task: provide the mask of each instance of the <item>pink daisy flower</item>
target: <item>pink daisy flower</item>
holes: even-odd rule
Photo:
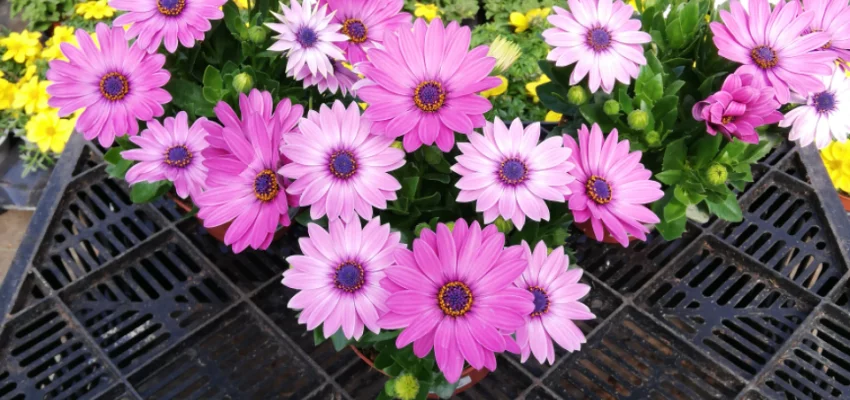
[[[692,109],[692,115],[698,121],[706,121],[706,131],[713,136],[719,132],[731,140],[734,137],[748,143],[759,144],[759,136],[755,128],[764,125],[773,124],[782,120],[782,114],[777,110],[780,106],[779,102],[775,99],[774,90],[749,74],[733,73],[727,77],[721,89],[704,100],[696,103]]]
[[[151,53],[156,53],[161,43],[165,43],[165,48],[171,53],[175,52],[179,43],[188,48],[193,47],[195,41],[203,40],[205,32],[211,29],[210,20],[222,19],[224,14],[220,9],[228,0],[110,0],[109,5],[118,10],[127,12],[115,18],[113,25],[120,27],[126,25],[131,25],[126,34],[127,39],[132,39],[138,37],[136,44]]]
[[[303,82],[304,89],[316,85],[320,93],[327,91],[331,94],[335,94],[339,90],[343,96],[350,92],[354,95],[353,86],[359,79],[358,75],[345,67],[340,61],[332,61],[332,71],[326,77],[311,74],[308,67],[304,67],[295,75],[295,79]]]
[[[585,335],[573,321],[594,319],[595,316],[588,307],[578,301],[590,291],[590,286],[578,282],[584,272],[580,269],[569,269],[569,259],[562,247],[555,248],[549,255],[546,244],[542,241],[538,242],[533,252],[524,240],[522,244],[527,262],[527,268],[515,282],[516,286],[533,294],[533,311],[526,316],[526,324],[519,328],[516,333],[517,342],[521,349],[521,361],[525,362],[532,353],[541,365],[547,360],[551,366],[555,360],[553,341],[566,350],[571,352],[580,350],[581,344],[586,343]]]
[[[803,0],[803,9],[807,11],[814,11],[814,16],[810,25],[808,31],[813,32],[827,32],[830,36],[830,40],[819,50],[833,53],[833,58],[837,59],[850,60],[850,25],[850,8],[845,0]],[[840,65],[846,67],[846,62]]]
[[[201,194],[207,174],[207,167],[203,165],[204,158],[202,152],[208,146],[205,138],[207,134],[203,127],[207,119],[201,118],[189,127],[187,113],[180,111],[175,118],[169,117],[164,120],[164,125],[155,120],[149,121],[146,129],[138,136],[131,137],[129,140],[141,148],[121,152],[123,159],[140,161],[128,170],[125,178],[128,183],[133,184],[140,182],[155,182],[167,179],[173,183],[179,197],[186,199],[190,195],[194,198]]]
[[[395,191],[401,188],[400,183],[388,173],[404,165],[404,152],[391,146],[393,140],[387,137],[370,135],[371,123],[361,118],[359,106],[354,102],[346,108],[338,99],[331,108],[323,104],[318,112],[310,111],[307,118],[301,119],[298,132],[287,135],[281,148],[282,154],[292,161],[281,168],[279,174],[296,180],[289,186],[288,193],[299,196],[299,206],[310,206],[311,219],[318,219],[327,214],[330,221],[339,218],[350,222],[356,215],[369,220],[373,214],[372,207],[386,209],[387,201],[396,199]]]
[[[255,249],[266,249],[271,242],[278,225],[286,226],[290,224],[288,199],[285,193],[287,182],[276,172],[283,162],[279,149],[282,135],[291,131],[303,110],[300,105],[292,106],[288,99],[281,101],[269,120],[271,100],[270,94],[254,90],[250,96],[240,96],[242,119],[237,119],[235,112],[223,101],[215,109],[218,119],[225,124],[223,128],[213,123],[204,124],[209,133],[207,139],[210,146],[204,151],[205,163],[209,170],[206,191],[193,200],[199,208],[198,217],[204,220],[204,227],[216,227],[232,221],[226,232],[224,239],[225,244],[233,246],[234,252],[240,252],[249,246]]]
[[[515,287],[512,283],[520,276],[527,263],[523,260],[521,246],[504,249],[505,237],[492,225],[482,230],[477,222],[469,226],[462,218],[456,222],[452,231],[443,223],[438,224],[436,234],[429,229],[422,230],[420,237],[413,242],[413,252],[402,248],[395,252],[395,265],[386,270],[387,278],[380,285],[391,292],[386,304],[389,311],[378,321],[383,329],[404,329],[396,341],[396,347],[402,348],[412,343],[414,352],[418,357],[425,357],[434,347],[437,365],[449,382],[458,382],[465,361],[474,368],[496,370],[495,353],[518,348],[507,333],[514,332],[524,324],[524,317],[533,311],[533,295],[528,291]]]
[[[313,0],[304,0],[300,3],[296,0],[292,0],[289,8],[281,3],[283,15],[272,13],[281,23],[267,23],[266,26],[280,34],[276,37],[277,41],[268,50],[286,52],[288,60],[286,68],[287,76],[293,76],[306,66],[312,75],[320,75],[324,77],[333,73],[332,59],[340,60],[344,59],[344,55],[336,43],[347,41],[349,37],[339,32],[341,25],[331,23],[334,13],[328,14],[326,5],[320,5]]]
[[[628,86],[631,79],[638,76],[639,66],[647,64],[641,44],[651,42],[650,34],[640,31],[641,25],[640,19],[631,19],[635,9],[621,1],[601,0],[568,0],[570,11],[557,7],[553,7],[555,13],[547,18],[554,27],[544,31],[543,35],[547,43],[554,48],[546,58],[559,66],[565,66],[576,63],[575,68],[570,78],[570,85],[577,85],[587,74],[590,92],[595,92],[601,87],[607,93],[611,93],[616,80]]]
[[[562,138],[552,137],[538,144],[540,136],[540,123],[534,123],[524,129],[521,121],[515,118],[509,129],[497,116],[494,124],[486,123],[483,136],[476,133],[466,135],[471,142],[457,144],[463,154],[456,157],[458,162],[451,169],[463,177],[455,184],[461,190],[457,199],[458,203],[476,201],[476,211],[484,213],[484,223],[490,223],[500,216],[506,220],[511,220],[521,230],[527,217],[535,221],[549,220],[550,213],[544,200],[562,202],[571,193],[568,184],[576,179],[568,173],[575,166],[568,161],[572,150],[564,147]]]
[[[565,146],[572,149],[571,160],[577,167],[570,173],[577,179],[569,184],[572,193],[569,199],[569,206],[574,215],[575,222],[582,223],[590,220],[596,239],[602,242],[606,230],[624,247],[628,246],[628,234],[645,241],[649,229],[643,224],[655,224],[660,222],[659,218],[644,205],[661,199],[663,195],[660,183],[650,180],[652,173],[640,163],[642,153],[638,151],[629,153],[629,140],[618,142],[618,133],[615,128],[606,139],[598,125],[594,124],[590,132],[584,124],[578,133],[579,142],[568,135],[564,135]]]
[[[779,124],[782,127],[791,127],[789,139],[793,141],[798,141],[801,146],[807,146],[814,142],[819,149],[825,148],[834,140],[845,142],[850,132],[850,81],[841,69],[836,69],[833,75],[822,78],[826,89],[822,92],[812,93],[805,99],[805,103],[788,112]]]
[[[730,3],[731,12],[721,10],[720,15],[724,23],[713,22],[709,25],[713,33],[713,40],[721,56],[744,65],[737,69],[737,73],[750,74],[764,86],[773,86],[778,101],[782,104],[789,103],[791,89],[799,93],[821,92],[825,88],[817,75],[828,75],[832,73],[834,56],[831,52],[819,52],[815,50],[827,44],[830,39],[830,34],[822,32],[803,34],[808,30],[814,16],[813,10],[800,13],[800,5],[795,1],[788,2],[780,1],[772,11],[767,0],[750,0],[749,5],[749,13],[735,0]]]
[[[421,18],[416,20],[412,30],[405,26],[384,37],[384,48],[369,49],[369,60],[358,64],[357,69],[366,77],[355,85],[359,97],[370,105],[364,114],[364,118],[375,122],[374,131],[379,134],[395,137],[404,135],[403,144],[407,151],[414,151],[422,145],[436,144],[443,151],[448,151],[454,146],[454,132],[468,134],[485,125],[484,113],[491,109],[491,103],[476,93],[501,85],[500,78],[488,76],[496,62],[495,58],[487,56],[488,46],[480,46],[468,52],[471,35],[468,27],[460,27],[455,21],[445,27],[439,17],[428,24]]]
[[[366,51],[381,44],[385,33],[394,31],[401,24],[409,23],[411,17],[410,14],[401,12],[404,2],[403,0],[365,0],[361,1],[339,0],[326,0],[330,11],[335,12],[333,22],[341,25],[341,32],[349,37],[347,41],[340,43],[340,48],[345,52],[347,61],[353,64],[366,61]]]
[[[304,255],[289,256],[286,261],[292,266],[283,275],[282,284],[300,291],[289,300],[288,308],[302,310],[298,322],[306,325],[307,330],[312,330],[322,324],[325,338],[329,338],[341,328],[346,338],[360,339],[364,331],[364,327],[377,334],[381,331],[378,322],[379,315],[387,310],[385,303],[389,293],[378,284],[385,276],[385,269],[393,264],[393,255],[396,250],[403,248],[398,231],[391,234],[389,224],[382,225],[377,217],[361,228],[359,219],[346,224],[339,220],[329,222],[329,232],[312,223],[308,225],[309,237],[299,239],[299,245]]]
[[[170,73],[162,68],[166,58],[159,54],[148,55],[140,46],[128,46],[122,27],[110,28],[101,22],[95,29],[100,48],[84,30],[79,29],[75,32],[79,48],[67,43],[61,44],[61,49],[68,61],[52,60],[46,78],[53,82],[46,90],[51,97],[48,101],[50,107],[59,108],[59,117],[64,117],[84,108],[75,127],[88,141],[97,138],[102,147],[110,147],[116,136],[135,135],[139,132],[138,120],[147,121],[164,114],[162,105],[171,101],[171,95],[162,88],[170,79]]]

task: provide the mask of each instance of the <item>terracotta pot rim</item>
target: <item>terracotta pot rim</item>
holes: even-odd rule
[[[845,211],[850,212],[850,194],[837,190],[838,195],[841,202],[845,210]]]

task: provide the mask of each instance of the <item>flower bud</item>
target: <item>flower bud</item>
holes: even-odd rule
[[[649,118],[648,114],[644,111],[640,110],[635,110],[628,114],[628,123],[631,128],[637,130],[643,130],[648,126],[649,122]]]
[[[726,167],[718,163],[714,163],[709,167],[705,173],[705,177],[710,184],[715,185],[720,185],[725,184],[728,178],[728,171]]]
[[[400,150],[404,150],[403,145],[404,144],[400,141],[393,141],[390,147],[395,148]]]
[[[243,93],[248,93],[252,89],[254,84],[253,79],[248,73],[242,72],[235,76],[232,83],[233,88],[238,92]]]
[[[254,43],[259,45],[265,43],[266,37],[266,33],[265,29],[261,26],[254,26],[248,29],[248,38]]]
[[[499,216],[495,221],[494,223],[497,228],[499,232],[506,234],[510,232],[514,227],[514,226],[511,220],[505,220],[503,217]]]
[[[645,141],[649,147],[658,147],[661,143],[661,134],[657,131],[653,130],[645,133],[644,138]]]
[[[413,375],[407,374],[403,374],[395,379],[394,391],[396,397],[402,400],[412,400],[416,398],[420,388],[419,382]]]
[[[445,224],[449,231],[453,231],[454,225],[455,227],[455,222],[453,221],[452,221],[445,223]]]
[[[618,115],[620,110],[620,106],[618,102],[614,100],[608,100],[604,103],[603,108],[603,110],[605,114],[610,116],[614,116]]]
[[[578,106],[585,104],[588,100],[588,95],[584,88],[580,86],[574,86],[569,89],[567,97],[568,103]]]

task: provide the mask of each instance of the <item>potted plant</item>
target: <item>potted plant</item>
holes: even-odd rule
[[[497,92],[519,52],[503,38],[494,49],[474,44],[472,29],[452,20],[413,18],[402,11],[403,1],[292,0],[288,5],[259,1],[241,9],[233,2],[210,0],[188,9],[182,1],[149,3],[146,9],[118,0],[115,26],[97,25],[95,42],[87,35],[77,33],[78,46],[62,46],[67,59],[50,62],[50,105],[66,115],[84,108],[76,129],[107,148],[108,173],[130,182],[132,201],[148,201],[166,193],[191,202],[206,227],[223,229],[222,240],[235,251],[267,248],[281,227],[305,224],[309,236],[298,239],[302,254],[289,257],[282,284],[299,291],[288,303],[317,341],[332,340],[338,351],[352,345],[363,360],[391,378],[380,396],[403,398],[450,397],[497,367],[496,355],[507,351],[553,363],[556,345],[577,352],[586,338],[574,321],[595,318],[581,300],[591,288],[580,282],[582,270],[571,266],[563,245],[573,223],[584,226],[589,237],[626,246],[656,229],[668,240],[682,235],[688,218],[740,221],[743,215],[734,192],[752,181],[751,167],[784,136],[823,147],[842,133],[835,117],[843,109],[846,79],[833,63],[841,41],[830,42],[832,27],[809,27],[815,10],[801,10],[796,2],[782,3],[772,10],[766,0],[752,0],[749,12],[736,2],[719,13],[710,0],[626,4],[607,0],[570,0],[568,8],[538,9],[533,24],[549,47],[536,66],[543,74],[528,92],[557,115],[558,127],[544,135],[540,126],[495,108]],[[516,107],[522,113],[545,114],[536,107]],[[506,92],[516,100],[527,94]],[[478,32],[499,26],[483,24]]]

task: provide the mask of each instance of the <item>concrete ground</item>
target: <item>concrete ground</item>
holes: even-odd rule
[[[24,211],[9,211],[0,215],[0,281],[3,280],[14,257],[32,216],[32,212]]]

